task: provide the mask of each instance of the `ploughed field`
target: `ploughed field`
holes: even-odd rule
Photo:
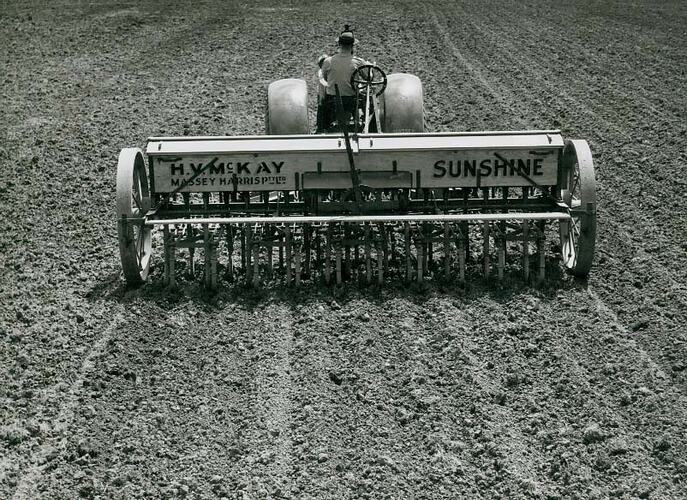
[[[684,207],[687,121],[687,13],[682,2],[498,2],[329,2],[256,1],[252,2],[105,2],[3,3],[0,13],[0,215],[0,498],[149,497],[226,498],[420,498],[475,497],[592,498],[679,498],[687,491],[687,223]],[[126,290],[121,277],[114,216],[116,161],[120,147],[142,145],[148,135],[262,134],[267,83],[280,77],[306,78],[311,88],[314,121],[314,75],[317,56],[334,50],[333,40],[344,21],[352,23],[361,39],[357,51],[389,72],[408,71],[422,78],[429,130],[444,131],[561,128],[565,137],[589,139],[596,160],[599,207],[598,254],[588,282],[578,282],[558,272],[538,290],[514,280],[499,285],[474,279],[465,289],[455,284],[408,288],[393,283],[381,290],[350,285],[339,293],[312,284],[295,290],[279,286],[256,291],[224,283],[216,296],[203,294],[199,279],[171,292],[162,287],[159,246],[152,281],[138,290]]]

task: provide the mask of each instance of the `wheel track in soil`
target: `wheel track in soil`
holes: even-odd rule
[[[444,311],[448,313],[428,325],[429,331],[446,332],[465,332],[460,338],[460,350],[470,368],[468,380],[473,383],[473,387],[462,388],[462,397],[456,397],[452,405],[458,408],[462,405],[467,394],[473,393],[481,395],[474,399],[490,402],[488,419],[485,414],[476,430],[469,424],[470,418],[464,418],[463,438],[474,446],[481,441],[482,436],[493,437],[494,443],[486,445],[487,454],[495,454],[494,461],[499,463],[499,470],[517,484],[527,488],[532,488],[535,495],[539,494],[552,493],[553,484],[549,484],[544,474],[551,457],[537,450],[539,444],[535,436],[526,434],[521,423],[523,419],[522,408],[508,404],[498,404],[495,400],[504,395],[503,377],[508,369],[508,362],[494,361],[501,348],[489,332],[479,331],[479,325],[483,323],[484,318],[461,317],[451,311]],[[490,369],[485,368],[485,360],[484,344],[490,345],[489,356],[494,366]],[[471,460],[476,470],[481,470],[490,465],[476,458]],[[468,332],[478,332],[478,338]],[[494,452],[490,446],[494,445],[498,452]]]
[[[482,358],[472,354],[476,345],[469,332],[478,331],[479,323],[460,311],[450,312],[451,320],[446,321],[445,316],[439,316],[449,308],[440,300],[431,300],[421,305],[410,316],[412,324],[406,337],[392,339],[399,344],[400,358],[411,359],[410,381],[431,378],[433,370],[450,371],[453,367],[444,368],[450,361],[443,359],[435,366],[428,366],[423,358],[432,356],[437,335],[449,338],[457,332],[464,333],[460,337],[460,346],[452,346],[451,350],[458,351],[460,369],[452,375],[460,380],[451,391],[426,383],[422,385],[423,398],[418,400],[419,404],[436,397],[443,398],[446,405],[454,409],[449,422],[439,429],[450,436],[448,440],[436,442],[430,441],[435,448],[435,456],[442,459],[437,462],[450,472],[454,462],[458,464],[462,476],[468,477],[474,492],[486,486],[479,483],[485,480],[482,474],[486,465],[478,450],[485,449],[488,457],[491,453],[500,462],[505,474],[518,483],[530,480],[532,473],[531,468],[524,466],[523,453],[526,445],[522,435],[513,433],[515,418],[510,408],[491,405],[492,411],[491,416],[497,415],[497,429],[493,429],[489,423],[479,422],[475,428],[471,421],[474,417],[471,406],[478,402],[490,401],[500,384],[498,380],[482,368]],[[494,453],[490,439],[501,440],[505,434],[508,440],[497,444],[495,448],[506,449],[502,454]],[[457,453],[449,447],[453,437],[464,443]],[[414,436],[409,432],[401,432],[401,439],[406,442],[412,442]],[[450,357],[448,348],[444,348],[442,353]],[[429,417],[439,419],[432,413],[430,405]],[[427,315],[427,311],[432,311],[432,317]],[[398,317],[404,316],[400,310]],[[482,424],[487,432],[482,432]],[[509,430],[502,434],[503,429]]]
[[[496,441],[496,446],[500,451],[494,460],[500,462],[500,468],[519,485],[535,485],[535,491],[531,492],[536,495],[551,492],[551,487],[542,476],[549,458],[541,453],[531,454],[538,444],[534,438],[525,434],[520,424],[522,417],[519,413],[519,409],[506,405],[492,404],[489,413],[490,419],[484,419],[486,430]],[[483,395],[487,400],[497,398],[503,387],[501,379],[483,368],[483,357],[471,353],[479,352],[480,345],[467,333],[461,337],[461,352],[466,358],[471,369],[469,378],[474,384],[477,394]],[[465,319],[458,320],[458,315],[452,314],[431,326],[433,330],[451,332],[461,331],[465,326]],[[474,437],[476,431],[466,425],[463,436],[469,442],[478,443],[480,441]],[[476,459],[472,460],[476,470],[483,469],[486,464]],[[462,404],[461,398],[455,398],[453,403],[457,408]],[[471,325],[468,331],[476,331],[479,324],[478,320],[475,325]],[[472,388],[465,388],[464,394],[472,393]],[[494,366],[494,372],[498,373],[500,367]]]
[[[159,408],[160,388],[152,393],[146,390],[152,372],[158,377],[157,385],[167,385],[165,396],[177,394],[177,400],[167,398],[167,404],[173,402],[182,407],[175,410],[183,416],[188,395],[196,393],[211,406],[209,410],[229,410],[230,426],[223,428],[205,416],[208,410],[185,415],[192,428],[186,430],[183,423],[175,420],[171,426],[183,426],[174,435],[190,438],[195,429],[208,427],[223,433],[218,441],[238,457],[239,462],[225,464],[226,481],[236,484],[243,481],[240,467],[252,468],[261,463],[266,467],[258,476],[267,478],[264,483],[270,486],[279,479],[281,488],[289,487],[290,471],[290,421],[292,393],[289,366],[290,336],[283,334],[290,329],[292,319],[283,306],[267,305],[258,319],[241,305],[237,315],[233,309],[218,312],[209,323],[198,322],[192,338],[184,330],[188,322],[170,324],[172,330],[165,326],[156,330],[139,318],[127,323],[126,334],[118,340],[126,352],[113,358],[105,356],[101,363],[111,367],[112,360],[123,369],[130,370],[146,382],[143,389],[112,386],[105,398],[109,405],[132,400],[142,399]],[[235,342],[248,342],[248,353],[255,353],[236,365],[232,356],[217,359],[215,373],[198,373],[194,361],[184,359],[190,350],[202,359],[216,337],[231,334]],[[180,456],[170,469],[175,470],[184,462],[189,462],[189,468],[200,455],[212,463],[228,459],[214,454],[212,446],[200,447],[192,440],[184,450],[188,456]],[[56,482],[55,476],[41,477],[41,468],[30,467],[17,491],[17,498],[32,498],[31,494],[43,481]],[[148,366],[144,356],[150,356],[150,349],[138,332],[148,332],[155,345],[166,345],[168,350],[176,353],[170,359],[155,359],[166,366]],[[86,434],[97,441],[107,429],[92,428],[92,422],[73,419],[78,402],[68,407],[72,418],[63,425],[63,433],[72,426],[71,444],[78,438],[80,426],[85,424],[95,434]],[[232,383],[220,382],[217,378],[227,374],[234,380],[243,381],[243,389],[237,396]],[[159,439],[135,415],[132,424],[150,438]],[[159,308],[152,304],[139,313],[152,318],[164,316]],[[206,381],[218,382],[217,389],[223,397],[208,400],[215,392],[207,393]],[[239,324],[227,321],[237,316],[243,318]],[[196,379],[205,381],[200,388],[195,384]],[[137,360],[128,356],[129,351],[136,353]],[[104,339],[97,342],[98,347],[107,344]],[[154,447],[149,454],[159,453],[160,449]],[[200,350],[194,346],[194,339],[202,339],[197,345]],[[75,382],[75,387],[80,387],[81,379]],[[100,357],[94,348],[93,357]],[[126,476],[126,464],[121,469]],[[73,402],[79,397],[75,391]],[[29,493],[24,495],[28,483]],[[127,439],[119,435],[117,440]],[[69,490],[60,492],[66,496]],[[197,310],[194,304],[190,311]],[[142,305],[138,300],[136,308]],[[256,327],[260,333],[255,335]]]
[[[499,38],[495,45],[499,46],[500,52],[513,58],[516,63],[514,66],[520,68],[528,68],[537,67],[536,61],[531,58],[516,58],[513,54],[517,53],[516,48]],[[451,40],[447,30],[440,23],[434,11],[431,12],[432,20],[438,31],[452,51],[461,61],[467,61],[466,56],[462,54]],[[565,95],[565,99],[574,102],[579,109],[583,109],[585,113],[597,120],[604,121],[609,128],[614,128],[619,135],[623,136],[624,132],[612,123],[600,117],[592,110],[583,105],[577,100],[565,94],[557,93],[555,95]],[[660,277],[672,285],[673,289],[681,289],[681,282],[674,277],[674,270],[661,263],[657,263],[661,269]],[[479,75],[477,79],[481,82],[485,80],[483,75],[487,73],[482,65],[473,61],[468,63],[468,67]],[[531,76],[535,78],[541,83],[555,90],[554,85],[540,77],[541,72],[531,71]],[[484,26],[471,15],[466,14],[463,18],[468,19],[471,24],[483,27],[479,31],[483,33],[487,31]],[[624,246],[630,248],[633,242],[630,236],[620,232],[615,235],[624,240]],[[516,103],[522,110],[521,99],[514,99],[510,101],[502,99],[495,95],[495,99],[501,103],[506,102]],[[649,228],[654,229],[657,225],[647,226],[639,216],[636,220],[645,231]],[[674,255],[680,255],[681,249],[679,245],[674,243],[672,247]],[[632,213],[633,206],[625,203],[626,213]],[[486,84],[486,88],[493,94],[495,86]],[[506,94],[512,97],[512,93],[507,90]],[[674,334],[680,335],[679,329]],[[510,45],[509,49],[501,48]]]
[[[269,347],[275,349],[275,357],[263,358],[254,368],[256,376],[252,381],[257,389],[266,388],[259,394],[256,406],[262,415],[256,419],[266,425],[268,434],[272,437],[272,449],[276,448],[276,457],[268,462],[266,475],[272,476],[282,490],[288,492],[292,490],[293,479],[292,475],[293,465],[292,437],[291,432],[292,427],[293,401],[295,391],[291,373],[292,366],[291,353],[293,349],[291,332],[294,324],[293,316],[285,305],[269,305],[263,313],[271,320],[264,326],[266,335],[275,341]],[[254,455],[247,460],[259,461],[264,457]]]
[[[239,413],[234,415],[234,423],[238,426],[237,439],[240,450],[240,464],[227,464],[227,471],[232,482],[238,483],[242,480],[239,467],[250,469],[262,467],[260,471],[254,470],[262,480],[263,484],[250,483],[249,488],[254,487],[260,492],[260,487],[270,487],[271,491],[290,490],[291,479],[291,425],[293,386],[291,378],[291,341],[290,332],[294,320],[286,306],[271,304],[246,310],[237,317],[242,318],[228,334],[238,336],[241,342],[246,342],[251,354],[248,358],[239,361],[238,367],[229,362],[225,367],[229,370],[235,370],[246,381],[233,408]],[[227,324],[224,318],[229,319],[234,314],[220,311],[217,318],[212,317],[199,332],[200,337],[218,335],[218,325]]]
[[[469,401],[489,400],[496,382],[481,370],[477,358],[466,353],[470,341],[462,337],[460,348],[461,361],[468,361],[454,372],[442,366],[451,362],[444,358],[436,365],[429,365],[428,361],[438,348],[435,337],[448,330],[443,322],[437,322],[426,315],[427,311],[442,311],[442,304],[431,300],[422,304],[413,304],[414,308],[408,311],[403,302],[389,304],[392,317],[405,319],[398,326],[398,332],[385,332],[388,344],[395,344],[396,353],[390,360],[392,365],[397,364],[396,371],[406,374],[407,381],[403,379],[392,395],[401,401],[408,391],[416,406],[395,408],[410,411],[411,422],[400,426],[396,432],[400,442],[411,444],[408,449],[427,447],[433,450],[432,461],[439,470],[437,474],[455,474],[454,469],[467,479],[468,485],[478,490],[484,464],[477,458],[473,458],[471,452],[483,446],[473,429],[463,423],[469,418]],[[421,382],[437,375],[439,380],[443,380],[442,372],[450,371],[454,378],[461,378],[461,383],[456,383],[453,390],[447,389],[444,385]],[[454,409],[451,415],[443,415],[432,406],[435,398]],[[370,378],[381,387],[399,384],[379,376]],[[505,417],[502,421],[505,425],[512,422],[510,412],[498,412]],[[450,448],[455,437],[463,444],[456,450]],[[425,488],[421,485],[412,491],[412,495],[420,495]],[[422,425],[422,418],[426,416],[427,420],[438,422],[430,426]],[[511,444],[511,449],[517,449],[522,443],[518,438]],[[463,327],[470,322],[465,316],[461,316]],[[465,496],[467,485],[458,484]],[[429,441],[420,435],[431,432]],[[516,476],[527,475],[518,468]],[[380,345],[382,351],[393,348]],[[373,421],[365,429],[374,428]],[[469,331],[475,329],[477,325],[470,325]],[[431,481],[442,483],[436,478],[430,478]],[[409,391],[403,385],[416,388]],[[450,357],[448,349],[442,351]],[[384,397],[375,397],[379,402]]]
[[[297,338],[294,344],[294,365],[299,393],[295,395],[298,410],[295,420],[294,433],[298,448],[299,473],[297,481],[300,494],[313,494],[307,488],[323,491],[326,487],[322,467],[329,467],[328,462],[333,461],[338,462],[341,454],[356,442],[349,433],[353,422],[358,422],[358,415],[348,415],[349,408],[342,411],[337,405],[337,390],[331,387],[334,383],[330,374],[339,375],[341,367],[341,352],[337,334],[325,316],[326,310],[312,316],[301,310],[301,320],[293,333]],[[303,480],[306,473],[311,477],[310,484],[305,484]],[[320,458],[321,454],[327,454],[327,459]]]
[[[628,433],[635,450],[652,443],[636,437],[631,430],[644,434],[646,425],[624,410],[615,407],[614,402],[617,398],[615,387],[605,384],[592,385],[590,381],[599,379],[609,351],[617,351],[620,355],[642,360],[642,369],[623,371],[622,376],[640,383],[652,380],[651,385],[669,391],[673,388],[664,382],[670,380],[661,369],[630,336],[628,331],[594,293],[590,291],[591,305],[596,307],[599,315],[608,317],[610,324],[619,332],[609,334],[616,337],[610,350],[605,336],[598,337],[601,332],[597,328],[580,338],[580,333],[574,334],[570,325],[560,324],[548,343],[539,347],[548,351],[538,356],[559,359],[563,374],[572,376],[576,391],[591,395],[590,403],[594,402],[588,410],[583,403],[578,409],[600,414],[596,417],[619,427],[621,435]],[[506,468],[518,457],[520,462],[530,466],[519,470],[517,476],[521,482],[533,474],[541,476],[552,458],[548,452],[544,452],[538,457],[538,465],[532,466],[533,460],[537,458],[522,452],[535,449],[542,444],[534,437],[525,433],[521,422],[526,411],[517,406],[517,394],[514,408],[498,405],[491,412],[497,414],[495,436],[507,435],[509,439],[500,445],[504,450]],[[474,368],[471,373],[476,377],[477,384],[483,394],[493,395],[504,389],[503,380],[509,374],[497,365],[491,371],[502,376],[491,375],[478,367],[480,358],[468,355]],[[502,345],[497,337],[490,336],[481,343],[475,343],[469,335],[462,337],[462,352],[475,352],[475,347],[486,344],[492,360],[500,354],[506,357],[517,354],[522,348],[522,344],[513,349],[508,345]],[[464,324],[454,315],[449,315],[429,328],[436,330],[458,331]],[[687,417],[687,398],[680,394],[673,394],[676,405],[665,408],[676,416],[678,421]],[[653,469],[652,476],[660,474],[664,480],[669,482],[673,471],[672,464],[666,464],[655,458],[647,465]],[[530,387],[529,393],[544,394],[550,391],[550,381],[544,380],[528,380]],[[554,318],[552,324],[557,324],[554,309],[545,304],[538,316]],[[567,415],[575,422],[574,408],[560,408],[561,416]],[[545,492],[551,492],[545,478],[540,478],[533,484],[545,484]],[[530,375],[525,368],[526,378],[536,377],[536,372]],[[620,373],[610,379],[621,379]],[[594,372],[589,366],[598,368]],[[541,332],[547,338],[549,333]],[[520,433],[514,437],[513,431]]]
[[[322,449],[340,457],[342,453],[354,461],[348,470],[356,477],[367,477],[384,455],[390,457],[394,467],[406,468],[407,474],[417,474],[413,463],[408,464],[403,453],[414,449],[421,450],[426,445],[418,435],[423,433],[421,424],[411,416],[407,423],[398,423],[398,414],[414,410],[403,406],[405,380],[398,381],[395,374],[404,379],[425,378],[427,370],[423,363],[429,334],[432,330],[431,325],[413,321],[402,324],[398,330],[376,331],[354,315],[344,314],[338,322],[340,328],[330,330],[319,321],[308,324],[304,333],[303,343],[307,342],[307,353],[303,355],[303,365],[320,367],[322,375],[328,371],[339,373],[343,381],[341,386],[333,390],[328,411],[336,416],[331,425],[314,427],[310,432],[304,431],[307,438],[314,441],[313,452]],[[404,301],[391,301],[384,307],[389,316],[408,319],[422,312],[415,306],[409,312]],[[396,485],[404,495],[418,495],[423,487],[400,484]],[[463,473],[474,477],[480,472],[479,463],[473,463],[468,459],[466,464],[471,470]],[[364,301],[359,304],[373,307],[369,312],[373,317],[382,313],[375,302]],[[473,388],[479,393],[483,386],[460,387],[461,394],[470,394]],[[321,376],[314,379],[315,385],[328,385],[332,382]],[[474,445],[474,439],[466,434],[460,434],[462,439]],[[464,402],[456,402],[456,412],[461,413]],[[430,386],[426,386],[425,397],[435,393]],[[387,485],[388,476],[383,474],[378,480]],[[348,303],[347,308],[355,309],[356,302]],[[342,481],[351,481],[342,473]],[[310,388],[312,384],[303,383],[303,387]],[[336,493],[345,496],[345,490]],[[395,438],[389,441],[390,433]],[[462,432],[452,428],[451,432]],[[440,392],[439,397],[447,397]]]
[[[651,390],[668,395],[660,410],[671,415],[675,422],[687,421],[687,399],[682,388],[676,385],[662,368],[632,336],[630,331],[594,291],[588,288],[587,293],[590,300],[590,305],[605,324],[611,326],[612,338],[592,339],[598,332],[594,329],[577,342],[564,337],[559,339],[560,345],[568,348],[560,351],[571,367],[568,371],[574,373],[589,394],[602,395],[601,400],[611,402],[618,401],[617,386],[630,386],[630,381],[644,387],[649,386]],[[658,433],[646,423],[644,414],[638,415],[634,412],[614,407],[604,409],[612,413],[612,417],[603,416],[615,426],[620,422],[621,435],[625,434],[635,444],[631,447],[636,450],[653,445],[666,430],[665,426]],[[610,376],[604,372],[611,354],[617,352],[616,360],[630,354],[632,359],[640,360],[632,369],[620,368],[622,378],[618,372]],[[663,479],[669,483],[672,479],[676,464],[658,457],[652,457],[651,462],[654,468],[652,475],[656,475],[656,470],[663,472]],[[680,428],[668,428],[676,437],[677,446],[685,446],[685,440],[680,434]],[[604,380],[608,382],[592,385],[589,380]]]
[[[101,357],[105,351],[108,343],[114,334],[125,323],[123,311],[119,310],[115,315],[109,327],[97,339],[83,360],[75,380],[71,383],[69,391],[61,405],[57,416],[52,426],[50,438],[42,443],[28,458],[28,466],[24,469],[17,486],[12,496],[12,500],[19,500],[37,498],[37,490],[46,461],[46,457],[55,449],[65,450],[67,439],[66,433],[74,421],[76,409],[81,405],[79,401],[84,385],[84,380],[94,369],[97,363],[97,358]]]
[[[220,357],[215,367],[215,373],[207,378],[228,396],[235,391],[229,389],[227,382],[222,376],[229,374],[241,382],[236,398],[221,399],[214,405],[214,409],[227,409],[234,432],[228,443],[233,442],[229,452],[236,455],[237,462],[232,463],[232,458],[225,465],[225,480],[234,485],[241,483],[240,467],[254,468],[258,477],[265,478],[264,483],[273,489],[291,491],[292,450],[291,423],[294,390],[292,381],[291,362],[292,340],[290,334],[294,320],[286,305],[270,303],[263,307],[251,310],[242,305],[237,309],[217,310],[205,320],[195,334],[199,338],[211,339],[224,336],[232,336],[229,345],[242,345],[237,359]],[[207,458],[212,464],[226,459],[213,450]],[[190,420],[202,425],[203,421],[189,415]]]

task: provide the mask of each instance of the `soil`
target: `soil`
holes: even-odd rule
[[[527,1],[341,2],[256,0],[252,2],[84,2],[66,0],[48,3],[5,1],[0,12],[0,132],[0,215],[0,498],[525,498],[687,498],[687,219],[684,208],[687,120],[687,13],[683,1]],[[588,282],[558,273],[541,288],[476,280],[467,285],[433,283],[410,289],[392,283],[385,288],[266,287],[257,291],[225,283],[216,295],[204,294],[200,282],[186,282],[176,291],[164,289],[157,267],[148,285],[128,291],[121,275],[114,214],[116,161],[120,147],[142,145],[147,136],[262,133],[266,85],[276,78],[306,78],[313,94],[317,56],[334,50],[333,40],[344,21],[352,23],[361,40],[356,50],[391,72],[408,71],[422,78],[430,130],[562,129],[565,137],[588,139],[595,156],[598,186],[598,254]]]

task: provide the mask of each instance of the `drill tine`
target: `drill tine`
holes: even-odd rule
[[[327,228],[327,231],[325,245],[325,280],[328,285],[331,279],[331,266],[332,234],[332,227],[330,224]]]
[[[490,237],[490,227],[489,222],[484,221],[483,226],[483,267],[485,279],[489,277],[490,267],[490,257],[489,259],[490,245],[489,239]]]
[[[444,223],[444,248],[445,270],[445,279],[448,280],[450,279],[451,259],[450,236],[450,232],[449,223]]]
[[[420,283],[423,281],[424,254],[423,249],[424,243],[421,238],[420,241],[416,244],[417,252],[417,282]]]
[[[303,271],[307,278],[310,274],[310,264],[311,242],[311,234],[310,230],[311,228],[309,224],[305,224],[303,229],[304,233],[304,260]]]
[[[253,245],[253,263],[252,282],[255,287],[259,284],[259,261],[260,241]]]
[[[278,239],[279,245],[278,250],[279,268],[282,269],[284,268],[284,244],[285,244],[283,231],[280,231],[280,233]]]
[[[382,285],[384,281],[384,277],[385,253],[381,244],[377,247],[377,257],[378,277],[378,281],[379,285]]]
[[[266,243],[266,254],[267,274],[271,279],[273,275],[273,252],[274,248],[272,239],[270,234],[269,240]]]
[[[523,267],[524,279],[526,283],[529,281],[530,268],[529,257],[529,221],[523,221],[522,224],[523,255]]]
[[[291,229],[288,225],[284,228],[285,238],[285,248],[286,270],[286,281],[290,286],[292,275],[292,238]]]
[[[342,282],[342,249],[339,247],[337,247],[336,252],[336,282],[339,286]]]
[[[234,241],[234,226],[229,226],[227,230],[226,237],[226,241],[228,254],[227,265],[227,277],[229,281],[233,281],[233,263]]]
[[[295,284],[297,287],[300,286],[301,278],[301,258],[302,258],[300,249],[297,245],[294,253],[295,267]]]
[[[544,282],[545,276],[545,234],[544,232],[545,228],[542,222],[539,227],[537,242],[537,250],[539,257],[539,270],[538,283],[540,284]]]
[[[364,227],[365,249],[366,280],[367,284],[371,283],[372,277],[371,249],[370,238],[370,228],[369,223],[366,223]]]
[[[497,262],[498,270],[498,278],[503,280],[504,275],[505,263],[506,241],[504,234],[500,234],[498,240],[498,264]]]
[[[406,280],[411,282],[412,278],[412,267],[411,256],[410,227],[407,221],[404,226],[404,242],[405,246],[406,268]]]
[[[459,280],[461,283],[465,283],[466,263],[466,252],[467,250],[465,242],[466,235],[460,234],[458,242],[459,274]]]

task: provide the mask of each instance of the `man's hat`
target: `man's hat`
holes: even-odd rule
[[[339,36],[337,42],[341,45],[353,45],[356,41],[350,26],[347,23],[344,27],[344,29]]]

